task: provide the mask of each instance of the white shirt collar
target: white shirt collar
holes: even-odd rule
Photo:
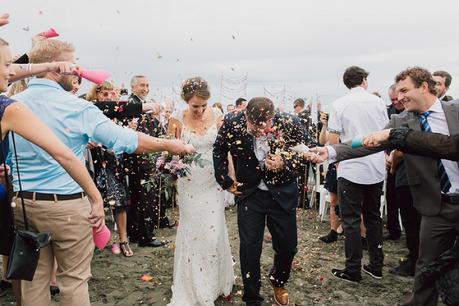
[[[441,102],[438,98],[437,99],[434,103],[429,109],[428,111],[433,112],[442,113],[444,112],[443,109]]]
[[[355,87],[354,87],[350,89],[350,93],[362,92],[366,92],[365,88],[364,88],[361,86],[357,86]]]

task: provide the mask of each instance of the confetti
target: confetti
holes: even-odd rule
[[[142,275],[140,279],[145,282],[149,282],[153,280],[153,277],[152,276],[148,274],[143,274],[145,275]]]

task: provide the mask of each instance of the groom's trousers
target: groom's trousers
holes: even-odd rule
[[[288,281],[290,274],[292,261],[297,250],[297,237],[296,214],[296,210],[290,211],[284,210],[273,198],[269,191],[263,191],[258,189],[238,204],[238,223],[240,242],[240,252],[241,272],[243,281],[244,289],[243,301],[248,304],[261,302],[263,299],[260,294],[261,279],[260,274],[260,260],[264,235],[264,229],[266,224],[272,236],[272,241],[274,252],[274,263],[269,274],[272,283],[276,286],[281,287]]]

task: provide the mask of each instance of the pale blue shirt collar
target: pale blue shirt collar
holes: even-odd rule
[[[28,87],[35,86],[47,86],[55,88],[60,90],[64,90],[65,91],[60,84],[55,81],[43,78],[32,78],[28,83]]]

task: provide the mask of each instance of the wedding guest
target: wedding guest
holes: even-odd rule
[[[391,168],[388,168],[386,176],[386,188],[385,195],[386,199],[387,219],[387,227],[388,233],[382,236],[384,240],[399,240],[401,235],[401,229],[399,219],[399,204],[396,198],[396,174],[391,172]],[[398,114],[404,111],[403,104],[398,100],[395,83],[388,88],[388,93],[391,103],[387,108],[388,115],[389,119],[393,114]]]
[[[94,245],[92,239],[91,223],[87,221],[87,216],[91,209],[90,203],[81,189],[63,169],[44,152],[20,137],[16,137],[16,144],[23,191],[22,195],[29,210],[30,224],[34,224],[31,230],[38,231],[49,230],[53,239],[52,244],[41,250],[39,264],[32,282],[22,282],[22,305],[49,305],[49,281],[54,255],[58,263],[57,277],[60,289],[60,305],[89,305],[88,282],[91,275],[90,268]],[[87,101],[78,98],[66,91],[73,89],[70,76],[52,72],[46,72],[31,80],[28,89],[12,98],[24,103],[48,125],[61,141],[68,145],[79,158],[83,161],[83,151],[90,139],[101,143],[116,152],[148,152],[168,150],[176,154],[189,152],[193,149],[180,142],[154,138],[118,126],[105,117],[101,111]],[[65,61],[74,62],[74,46],[54,39],[38,42],[29,54],[32,63],[40,63],[50,61]],[[103,204],[93,208],[92,221],[99,229],[103,224]],[[16,197],[16,222],[22,227],[21,203]],[[18,174],[13,171],[13,189],[18,192]],[[63,73],[73,73],[71,67]],[[60,205],[48,205],[56,202]]]
[[[234,104],[228,104],[227,107],[227,113],[231,113],[235,112],[236,109]]]
[[[100,194],[90,178],[86,170],[80,160],[73,154],[71,150],[67,147],[27,108],[22,103],[16,102],[19,99],[11,99],[4,96],[0,96],[0,111],[2,135],[2,140],[8,131],[12,131],[22,138],[29,141],[42,148],[47,152],[62,166],[66,169],[73,179],[84,189],[88,196],[85,198],[88,204],[88,212],[81,221],[87,224],[91,228],[91,224],[99,229],[103,224],[103,215],[102,200]],[[10,50],[6,41],[0,38],[0,92],[5,92],[12,76],[14,76],[14,71],[11,67],[12,59]],[[2,242],[2,255],[8,255],[13,238],[12,236],[13,232],[7,232],[2,230],[3,237]],[[28,161],[33,169],[38,166],[39,161],[29,157]],[[45,296],[49,296],[49,280],[43,284]],[[21,304],[21,294],[15,296],[18,304]],[[7,203],[2,203],[2,207],[12,207]],[[68,71],[69,65],[67,67],[61,66],[65,71],[62,72]],[[22,301],[22,305],[27,305],[27,302]],[[11,213],[7,213],[6,216],[11,216]],[[33,302],[28,305],[36,305]],[[18,202],[17,196],[15,201]],[[6,153],[4,149],[2,153]],[[87,218],[89,213],[89,221]]]
[[[130,247],[127,235],[127,209],[129,193],[128,192],[128,183],[126,179],[128,172],[124,162],[123,154],[117,154],[106,147],[98,145],[91,149],[95,181],[96,185],[101,192],[105,203],[108,208],[112,209],[117,227],[119,239],[119,243],[112,244],[112,252],[116,254],[122,253],[126,258],[135,255]],[[113,98],[112,93],[115,87],[110,83],[106,81],[98,85],[93,86],[86,96],[87,100],[92,102],[97,106],[98,103]],[[117,123],[116,119],[114,122]]]
[[[156,168],[150,157],[145,154],[133,154],[125,156],[129,163],[126,164],[129,169],[129,189],[131,197],[130,209],[128,212],[128,234],[130,242],[137,242],[139,247],[160,247],[166,243],[155,238],[154,231],[155,227],[171,227],[175,226],[175,222],[169,220],[165,214],[166,207],[166,202],[162,201],[163,195],[160,190],[159,181],[153,180],[154,187],[150,188],[145,182],[152,181],[151,174]],[[146,99],[149,92],[149,83],[147,77],[140,75],[136,75],[131,80],[131,94],[127,104],[136,104],[141,105],[146,103]],[[164,135],[163,129],[159,120],[149,114],[145,114],[138,117],[133,117],[131,121],[135,121],[137,131],[156,137]]]
[[[223,116],[224,112],[222,104],[219,102],[217,102],[213,104],[212,107],[213,108],[214,108],[220,111]]]
[[[415,207],[421,215],[421,222],[419,256],[416,266],[416,270],[413,293],[403,298],[398,305],[436,305],[438,300],[438,290],[433,282],[422,282],[421,271],[441,255],[454,247],[459,229],[459,209],[456,203],[459,201],[459,167],[456,162],[444,159],[434,159],[410,154],[406,154],[405,159],[408,177],[417,178],[411,181],[410,187]],[[458,126],[457,115],[459,111],[459,105],[456,101],[450,102],[445,102],[438,99],[435,87],[436,83],[429,71],[421,67],[411,67],[399,73],[396,77],[397,89],[399,93],[398,97],[405,106],[406,112],[393,116],[386,128],[395,128],[408,126],[414,129],[428,133],[433,132],[448,135],[452,132],[457,131]],[[333,160],[343,160],[367,155],[388,148],[384,146],[374,149],[359,148],[353,150],[349,145],[341,144],[325,148],[318,148],[313,150],[319,154],[308,156],[309,159],[319,162],[329,158]],[[455,286],[457,282],[450,285]]]
[[[242,98],[238,98],[235,102],[235,103],[236,110],[234,111],[239,112],[245,110],[245,109],[247,105],[247,100],[241,97]]]
[[[436,71],[433,73],[433,77],[436,83],[435,90],[436,88],[436,94],[438,98],[442,101],[450,101],[455,99],[447,94],[447,90],[448,91],[452,81],[452,77],[451,76],[448,72],[444,71]]]
[[[348,282],[357,283],[362,280],[361,270],[377,279],[382,278],[382,270],[384,257],[382,250],[382,234],[383,226],[380,211],[380,202],[385,172],[385,165],[383,152],[357,160],[342,161],[337,168],[338,186],[338,198],[345,239],[345,252],[346,260],[344,269],[332,268],[332,273],[335,277]],[[343,73],[343,83],[349,90],[348,94],[333,102],[328,127],[330,133],[329,144],[338,144],[340,140],[346,142],[358,136],[382,129],[389,122],[384,102],[378,97],[367,92],[368,83],[367,78],[369,73],[360,67],[351,66]],[[368,247],[370,261],[368,265],[361,265],[362,254],[361,221],[361,214],[366,228],[366,240]]]
[[[334,164],[330,164],[327,172],[324,187],[329,193],[330,206],[329,210],[330,230],[328,234],[320,237],[320,240],[326,243],[331,243],[337,241],[338,237],[338,230],[342,233],[342,229],[340,223],[338,214],[336,213],[339,208],[339,206],[337,210],[338,201],[337,200],[337,186],[338,182],[337,178],[336,165]],[[320,120],[322,123],[322,128],[319,137],[319,145],[325,145],[328,141],[328,114],[321,112],[320,115]]]

